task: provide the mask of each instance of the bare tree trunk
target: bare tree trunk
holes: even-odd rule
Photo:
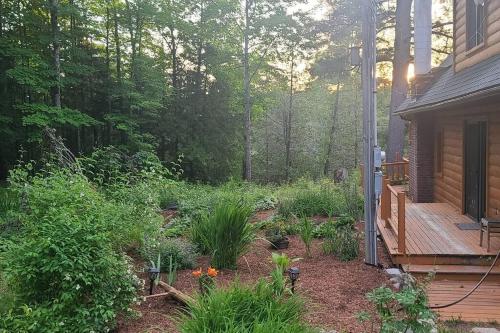
[[[412,0],[397,0],[395,35],[394,49],[393,72],[389,125],[387,144],[387,158],[389,162],[393,161],[399,156],[403,156],[405,133],[405,121],[398,116],[394,114],[396,110],[404,101],[407,97],[408,82],[407,81],[408,68],[410,60],[411,24],[411,12]]]
[[[332,123],[330,133],[328,146],[327,150],[327,154],[324,166],[324,170],[323,172],[324,176],[328,176],[331,164],[331,159],[333,155],[334,142],[337,125],[338,113],[340,97],[340,77],[337,83],[335,101],[332,112]]]
[[[52,100],[53,106],[60,108],[61,106],[61,86],[60,81],[61,77],[60,75],[61,71],[60,60],[60,44],[59,37],[60,34],[58,22],[59,8],[59,0],[50,0],[50,16],[52,39],[53,67],[55,74],[55,83],[51,89]]]
[[[112,111],[112,97],[111,95],[112,91],[111,68],[110,63],[111,65],[110,54],[110,29],[111,31],[110,17],[109,0],[108,0],[106,6],[106,34],[105,41],[106,69],[107,91],[106,101],[107,103],[107,114],[110,115]],[[106,145],[111,145],[111,134],[112,126],[110,121],[106,119],[106,124],[105,135]]]
[[[244,141],[244,152],[243,175],[244,180],[251,181],[252,177],[252,164],[251,151],[252,147],[251,130],[252,125],[251,122],[251,106],[250,83],[249,52],[249,36],[250,12],[251,0],[245,0],[245,17],[244,40],[243,65],[244,69]]]

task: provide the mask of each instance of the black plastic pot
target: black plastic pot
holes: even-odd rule
[[[288,237],[285,237],[281,239],[276,241],[272,241],[271,244],[273,248],[278,250],[283,249],[287,249],[289,246],[289,241]]]

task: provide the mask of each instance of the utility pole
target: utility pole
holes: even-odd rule
[[[376,118],[376,14],[376,0],[363,0],[363,23],[362,28],[363,44],[362,77],[363,103],[363,130],[364,152],[364,192],[365,204],[364,208],[365,226],[365,263],[374,266],[378,264],[377,255],[376,205],[375,184],[375,148],[377,145],[377,138],[376,131],[377,127]]]

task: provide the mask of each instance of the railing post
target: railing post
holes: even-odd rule
[[[390,183],[389,179],[385,178],[384,177],[383,184],[382,192],[381,205],[381,218],[384,222],[385,220],[385,225],[387,228],[391,226],[389,220],[391,216],[391,194],[390,190],[388,186]]]
[[[405,212],[405,194],[404,192],[400,192],[397,197],[398,199],[398,252],[405,254],[406,252],[406,237],[405,228],[406,219]]]

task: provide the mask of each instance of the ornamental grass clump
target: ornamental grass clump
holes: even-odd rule
[[[254,238],[254,231],[252,227],[249,223],[249,219],[252,213],[252,209],[245,205],[238,203],[226,202],[218,205],[215,209],[214,212],[207,216],[205,215],[193,224],[191,233],[193,242],[199,246],[200,250],[212,256],[212,265],[218,269],[227,268],[234,269],[237,265],[237,261],[240,256],[245,253]]]
[[[242,333],[273,333],[277,332],[298,333],[312,332],[302,321],[302,315],[304,311],[304,305],[301,299],[293,295],[277,296],[271,286],[266,281],[261,280],[254,286],[244,286],[237,282],[225,289],[215,289],[203,296],[199,296],[195,302],[190,305],[190,312],[182,317],[180,321],[180,332],[185,333],[204,333],[208,332],[221,333],[225,332]]]

